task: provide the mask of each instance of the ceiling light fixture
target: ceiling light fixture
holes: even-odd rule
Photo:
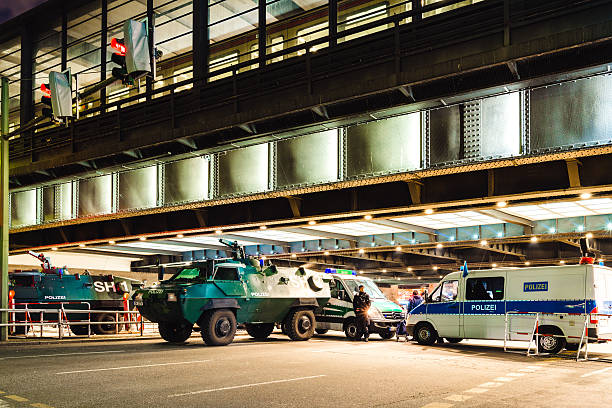
[[[525,261],[524,264],[524,265],[529,266],[530,264],[530,262],[529,261]]]
[[[590,232],[588,233],[584,236],[588,239],[589,239],[593,238],[593,234]]]
[[[297,255],[294,253],[292,253],[291,256],[291,258],[297,258]]]
[[[330,255],[330,252],[329,251],[325,251],[324,254],[324,255],[328,256],[326,255]]]
[[[362,248],[358,250],[359,254],[364,254],[365,252],[366,251]]]
[[[56,247],[52,247],[51,249],[52,251],[56,251],[59,249]]]
[[[488,244],[489,243],[485,240],[481,240],[480,243],[481,246],[487,246]]]
[[[492,263],[491,266],[492,268],[496,268],[497,266],[497,264],[496,263]]]
[[[148,237],[142,236],[138,238],[140,239],[138,240],[143,241],[147,240],[147,238]]]
[[[372,215],[368,214],[364,216],[365,221],[366,220],[370,220],[372,219]]]
[[[114,240],[110,240],[109,239],[108,244],[113,245],[116,243]]]
[[[443,248],[443,244],[442,243],[438,243],[436,246],[436,248],[440,249]]]
[[[505,201],[501,201],[497,202],[496,206],[502,208],[507,206],[507,202]]]
[[[80,248],[84,248],[86,245],[82,243],[80,244],[79,245]]]
[[[387,269],[382,269],[382,272],[385,273],[387,272]]]
[[[430,208],[429,208],[425,210],[425,214],[429,215],[434,213],[434,210]]]
[[[176,238],[180,238],[179,239],[184,237],[184,235],[182,234],[178,234],[177,233]]]
[[[267,226],[263,225],[259,227],[261,230],[266,230],[267,228]]]
[[[313,220],[311,220],[307,222],[309,223],[307,224],[312,225],[316,225],[317,222]]]
[[[219,235],[223,233],[223,231],[221,230],[215,230],[215,234]]]
[[[560,260],[559,263],[561,264],[565,264],[565,261],[564,260]]]
[[[437,271],[439,269],[438,266],[434,266],[433,269],[435,271]]]
[[[588,199],[592,197],[592,194],[588,192],[583,192],[585,193],[581,193],[580,196],[581,199]]]
[[[414,269],[411,267],[407,267],[407,271],[410,272]]]
[[[530,239],[531,242],[534,243],[538,241],[538,237],[534,236],[533,235]]]
[[[401,252],[402,250],[401,246],[397,246],[395,249],[397,252]]]

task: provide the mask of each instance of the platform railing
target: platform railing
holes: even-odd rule
[[[520,331],[514,331],[515,334],[524,335],[529,335],[529,343],[526,356],[539,355],[538,341],[540,335],[538,330],[540,318],[540,312],[506,312],[504,323],[504,351],[507,352],[508,348],[507,344],[511,339],[511,320],[512,316],[520,317],[520,316],[529,318],[533,316],[533,324],[531,333]],[[532,344],[535,339],[535,351],[531,353]]]

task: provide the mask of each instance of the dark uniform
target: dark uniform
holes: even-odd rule
[[[358,330],[357,339],[360,339],[363,334],[365,340],[369,338],[369,323],[368,311],[371,305],[371,302],[368,294],[364,292],[358,292],[355,296],[353,302],[353,307],[356,317]]]

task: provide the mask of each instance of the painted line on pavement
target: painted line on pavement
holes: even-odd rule
[[[471,389],[465,391],[465,392],[472,393],[480,394],[485,393],[489,391],[489,389],[476,387]]]
[[[516,379],[516,376],[515,378],[505,377],[497,377],[499,378],[495,378],[494,381],[503,382],[508,382],[512,381]]]
[[[468,395],[455,394],[453,395],[448,396],[444,399],[457,402],[463,402],[468,400],[474,396]]]
[[[252,387],[273,384],[291,382],[312,379],[326,377],[326,375],[313,375],[315,376],[310,376],[279,380],[256,383],[247,384],[232,386],[210,389],[195,391],[184,393],[170,395],[167,397],[176,397],[209,393],[220,391],[231,390],[235,389]]]
[[[20,402],[28,401],[28,399],[17,395],[5,395],[4,398],[8,398],[15,401]]]
[[[454,404],[439,402],[432,402],[434,403],[430,403],[423,406],[420,408],[449,408],[453,406]]]
[[[29,405],[36,408],[54,408],[50,406],[42,403],[33,403]]]
[[[61,356],[84,355],[96,354],[119,353],[123,353],[126,351],[120,350],[116,351],[108,351],[86,352],[64,353],[53,354],[35,355],[24,356],[20,356],[0,357],[0,360],[16,359],[33,358],[56,357]]]
[[[506,374],[507,376],[512,377],[520,377],[525,376],[525,373],[516,373],[513,372]]]
[[[130,366],[116,367],[95,369],[81,370],[70,371],[64,372],[60,372],[56,373],[57,375],[70,374],[93,372],[106,371],[128,369],[141,368],[154,367],[165,366],[178,365],[191,364],[202,363],[212,361],[210,360],[196,360],[198,361],[175,362],[167,363],[151,364],[134,366]]]
[[[7,401],[0,399],[0,408],[10,408],[11,406]]]
[[[482,384],[481,384],[477,387],[486,388],[493,388],[498,387],[503,385],[503,383],[497,382],[487,382]]]
[[[593,375],[595,375],[600,374],[609,370],[612,370],[612,367],[608,367],[598,370],[594,371],[581,375],[582,378],[589,377]]]

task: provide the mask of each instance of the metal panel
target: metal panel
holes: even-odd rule
[[[430,118],[429,122],[430,126],[430,142],[430,164],[434,165],[449,162],[456,161],[462,158],[461,149],[461,132],[460,107],[457,105],[430,111]]]
[[[105,175],[88,179],[79,180],[78,185],[78,217],[93,215],[110,213],[112,210],[112,175]]]
[[[417,112],[388,119],[380,120],[361,125],[351,126],[346,129],[347,147],[346,157],[347,169],[347,177],[353,177],[362,175],[377,174],[419,169],[421,160],[421,122],[420,113]]]
[[[37,200],[36,189],[16,192],[10,194],[11,206],[11,228],[17,228],[23,226],[32,225],[36,224],[37,218],[36,210],[37,206]]]
[[[245,148],[233,150],[218,156],[219,167],[218,182],[220,195],[228,195],[243,194],[266,191],[268,185],[268,175],[269,169],[268,165],[269,151],[268,144],[260,144]]]
[[[118,191],[119,189],[119,201],[118,206],[120,211],[124,210],[155,207],[157,203],[157,166],[152,166],[139,169],[121,172],[118,174],[119,180]]]
[[[596,142],[610,143],[612,138],[612,76],[605,75],[532,90],[530,92],[530,118],[531,150],[534,151],[562,146],[571,147],[577,147]]]
[[[521,138],[521,101],[519,92],[515,92],[494,97],[482,99],[481,108],[481,141],[480,146],[481,152],[481,156],[485,157],[502,156],[514,156],[520,154]]]
[[[283,140],[277,142],[277,187],[285,187],[295,185],[322,183],[337,180],[338,174],[338,130],[329,130],[329,131]]]
[[[42,188],[42,222],[49,222],[53,221],[57,219],[56,210],[56,187],[58,187],[54,185],[52,186],[47,186]]]
[[[204,200],[208,198],[209,177],[209,159],[205,157],[196,157],[168,163],[165,164],[163,181],[164,185],[164,204],[166,205],[184,202],[199,201]]]
[[[73,217],[73,185],[70,181],[69,183],[64,183],[59,185],[56,191],[57,196],[56,199],[56,212],[60,220],[64,220],[69,219]]]

